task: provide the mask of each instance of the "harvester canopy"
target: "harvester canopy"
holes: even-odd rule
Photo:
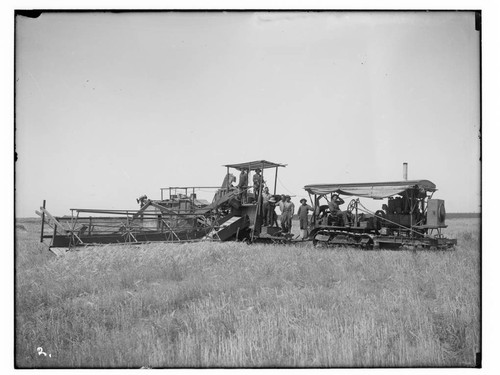
[[[324,195],[336,193],[340,195],[351,196],[364,197],[376,199],[381,199],[400,194],[409,189],[418,189],[427,192],[433,192],[437,190],[435,184],[428,180],[409,180],[405,181],[384,182],[372,183],[335,184],[320,184],[306,185],[304,188],[308,193],[316,195]]]
[[[280,167],[286,167],[286,164],[282,164],[271,162],[264,160],[257,160],[259,161],[254,161],[235,164],[224,165],[225,167],[238,169],[239,170],[244,170],[242,169],[249,170],[264,169]]]

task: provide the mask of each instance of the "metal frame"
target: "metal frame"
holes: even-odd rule
[[[248,173],[248,176],[250,176],[250,172],[255,171],[260,168],[261,172],[261,178],[262,182],[259,187],[258,200],[251,205],[256,205],[257,209],[255,211],[253,220],[254,224],[251,230],[250,240],[253,242],[256,238],[260,237],[260,227],[258,232],[256,229],[257,223],[262,214],[263,207],[262,206],[262,191],[264,186],[264,182],[265,170],[273,168],[275,169],[274,186],[274,195],[276,195],[277,183],[278,171],[280,167],[285,167],[288,165],[277,163],[271,162],[264,160],[259,160],[255,161],[247,162],[243,163],[231,164],[224,165],[227,170],[228,175],[229,173],[229,169],[232,168],[240,171],[245,169]]]

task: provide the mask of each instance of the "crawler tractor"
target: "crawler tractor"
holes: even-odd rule
[[[456,239],[449,239],[444,237],[442,230],[447,227],[445,223],[446,215],[444,200],[431,198],[436,190],[436,185],[427,180],[405,180],[392,182],[345,184],[330,184],[308,185],[304,187],[316,209],[312,217],[311,224],[313,228],[310,233],[310,237],[315,245],[359,247],[364,249],[383,248],[395,249],[399,248],[446,249],[452,248],[457,244]],[[381,201],[386,200],[377,211],[368,210],[361,202],[359,198],[367,198]],[[337,200],[343,203],[342,197],[351,198],[345,211],[336,210],[337,206],[331,204]]]

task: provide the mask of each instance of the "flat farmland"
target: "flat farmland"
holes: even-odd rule
[[[161,244],[91,247],[56,258],[39,240],[40,221],[34,220],[16,220],[15,327],[15,363],[18,368],[44,368],[240,367],[475,367],[480,344],[480,220],[476,218],[448,219],[447,237],[458,238],[459,245],[452,251],[373,251],[315,248],[308,242],[293,246],[206,242],[189,244]],[[40,346],[47,356],[36,353]]]

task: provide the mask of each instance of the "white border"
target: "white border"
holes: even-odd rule
[[[482,10],[482,79],[483,97],[482,104],[483,154],[482,197],[483,207],[482,318],[483,367],[481,373],[498,373],[497,343],[500,339],[499,323],[500,319],[498,298],[494,291],[499,283],[498,241],[494,234],[497,230],[495,226],[500,211],[498,199],[493,196],[497,191],[498,174],[497,157],[500,142],[498,116],[500,86],[497,72],[500,68],[499,52],[500,18],[498,2],[492,1],[350,1],[331,1],[323,0],[301,1],[227,1],[84,1],[19,1],[7,0],[0,3],[0,25],[2,38],[1,73],[1,97],[2,131],[0,139],[1,145],[2,174],[7,183],[2,183],[2,197],[8,197],[4,203],[1,218],[2,242],[5,253],[1,271],[3,288],[2,296],[7,305],[2,309],[2,340],[0,350],[0,361],[2,373],[13,372],[13,340],[14,336],[13,317],[13,206],[11,199],[13,195],[13,117],[14,9],[21,9],[381,9],[405,9]],[[431,369],[420,369],[402,370],[396,372],[431,373],[478,371],[465,369],[453,370]],[[324,370],[339,373],[364,370]],[[84,370],[71,370],[71,373],[79,373]],[[184,370],[183,373],[191,373],[197,370]],[[372,370],[381,373],[388,369]],[[234,370],[224,370],[225,375]],[[245,373],[253,370],[238,370]],[[300,370],[281,370],[295,372]]]

